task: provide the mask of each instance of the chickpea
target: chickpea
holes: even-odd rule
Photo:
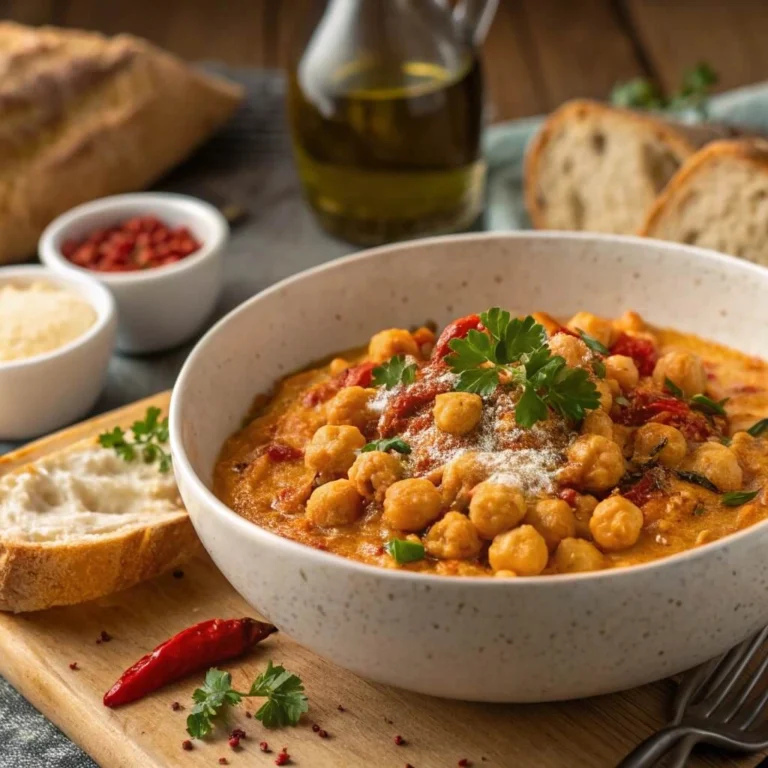
[[[398,481],[388,487],[385,494],[383,519],[386,524],[398,530],[405,531],[420,531],[439,517],[441,508],[441,501],[440,492],[426,478],[412,478]]]
[[[579,484],[585,491],[600,493],[613,488],[621,478],[624,473],[624,457],[618,445],[610,439],[597,435],[581,435],[568,447],[567,454],[571,466],[565,468],[575,475],[574,482]]]
[[[604,380],[598,380],[594,382],[600,398],[600,408],[606,412],[609,413],[612,407],[613,401],[613,396],[609,384]]]
[[[329,371],[332,376],[336,376],[346,370],[350,367],[350,363],[343,358],[339,357],[332,359],[329,365]]]
[[[597,505],[590,520],[590,527],[594,540],[603,550],[612,551],[627,549],[637,542],[644,523],[643,512],[634,504],[620,495],[615,495],[607,498]]]
[[[365,445],[366,441],[359,429],[353,426],[343,425],[327,425],[319,428],[305,448],[304,465],[320,474],[345,474],[355,460],[357,451]]]
[[[397,355],[408,355],[419,358],[419,348],[411,333],[404,329],[388,329],[375,334],[369,342],[368,355],[371,361],[378,363],[384,362]]]
[[[380,451],[370,451],[358,455],[348,472],[349,479],[362,497],[374,499],[378,502],[382,502],[387,489],[403,477],[403,465],[399,458],[391,454]]]
[[[662,424],[648,423],[638,428],[635,434],[633,460],[637,463],[644,463],[653,458],[664,466],[672,468],[678,466],[686,456],[687,450],[687,441],[681,432],[674,427]],[[660,444],[664,447],[659,449]]]
[[[566,364],[570,367],[580,367],[590,360],[591,354],[587,346],[582,339],[570,335],[566,333],[557,333],[550,340],[548,345],[553,355],[558,355],[564,358]]]
[[[604,559],[602,553],[591,543],[582,539],[572,538],[566,538],[561,541],[555,553],[555,562],[558,572],[565,573],[587,572],[601,569],[604,565]]]
[[[473,488],[488,477],[489,472],[480,462],[476,452],[467,452],[454,459],[444,467],[441,486],[443,507],[453,507],[460,510],[466,509],[470,502],[470,495]]]
[[[636,312],[629,310],[613,321],[614,329],[619,332],[641,332],[645,330],[647,326],[643,318]]]
[[[375,397],[376,391],[371,388],[366,389],[359,386],[349,386],[341,389],[328,403],[326,407],[326,415],[328,424],[335,425],[351,425],[361,430],[375,417],[370,407],[371,400]]]
[[[578,312],[567,322],[567,327],[574,332],[582,331],[598,341],[606,347],[610,347],[614,332],[613,327],[610,321],[588,312]]]
[[[565,501],[558,499],[544,499],[536,503],[527,513],[525,521],[536,529],[544,539],[550,551],[554,551],[562,539],[576,536],[576,520],[572,509]]]
[[[600,409],[588,411],[582,423],[581,434],[592,434],[599,435],[608,439],[613,439],[613,423],[611,418],[606,411]]]
[[[306,517],[316,525],[326,527],[344,526],[354,522],[362,515],[362,499],[349,480],[339,479],[317,487],[312,493],[306,505]]]
[[[575,522],[576,537],[589,540],[592,540],[592,534],[588,524],[599,501],[593,496],[588,494],[578,494],[575,501],[575,506],[573,511]]]
[[[724,492],[735,491],[741,488],[743,480],[743,473],[735,453],[728,447],[716,442],[708,442],[697,447],[689,458],[688,463],[691,470],[704,476],[717,487],[719,491]]]
[[[611,380],[615,380],[623,391],[627,392],[633,389],[637,386],[639,379],[639,373],[636,365],[634,361],[631,357],[623,355],[611,355],[605,358],[604,362],[606,370],[606,377]]]
[[[459,512],[448,512],[445,516],[431,527],[424,540],[425,548],[432,556],[442,559],[467,559],[475,557],[479,554],[482,545],[474,524],[463,514]]]
[[[513,486],[493,483],[485,480],[474,488],[469,506],[469,516],[482,538],[492,540],[496,535],[512,528],[519,524],[525,515],[526,511],[525,499],[521,491]]]
[[[513,571],[520,576],[532,576],[541,573],[547,565],[549,554],[544,538],[531,525],[523,525],[495,536],[488,553],[490,565],[494,571],[507,570]]]
[[[659,389],[663,389],[667,378],[680,388],[687,398],[704,392],[706,384],[706,378],[702,362],[698,356],[687,351],[677,350],[664,354],[656,363],[652,376],[654,382]]]
[[[437,395],[433,411],[436,426],[442,431],[454,435],[463,435],[471,431],[479,422],[482,416],[483,403],[480,395],[464,392],[450,392]]]

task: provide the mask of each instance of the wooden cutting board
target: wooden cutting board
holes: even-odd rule
[[[23,615],[0,614],[0,673],[104,768],[214,767],[222,757],[232,766],[271,766],[279,750],[286,745],[295,765],[310,768],[349,766],[436,768],[455,765],[465,757],[473,766],[539,768],[601,767],[614,765],[635,744],[661,726],[675,686],[669,680],[619,694],[574,702],[542,705],[490,705],[442,700],[410,693],[365,681],[312,654],[281,633],[268,639],[246,658],[227,665],[239,690],[245,689],[270,658],[303,678],[310,701],[310,712],[299,726],[271,732],[245,714],[258,708],[255,700],[239,708],[206,741],[195,741],[192,752],[181,749],[193,689],[202,681],[202,673],[119,710],[104,708],[101,697],[123,670],[152,648],[183,628],[209,618],[255,615],[208,559],[201,558],[185,566],[182,577],[170,574],[93,603]],[[0,459],[0,474],[78,440],[143,416],[148,404],[167,408],[169,393],[163,393],[44,439]],[[755,766],[761,757],[738,759],[705,753],[692,760],[691,766]],[[248,734],[237,752],[228,748],[227,733],[238,726]],[[311,728],[316,722],[330,735],[323,740]],[[103,629],[114,638],[106,643],[95,643]],[[261,753],[258,742],[267,740],[272,753]],[[175,712],[170,706],[177,700],[185,708]],[[396,734],[406,739],[401,747],[393,742]]]

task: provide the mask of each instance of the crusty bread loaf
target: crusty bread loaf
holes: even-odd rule
[[[714,142],[692,156],[675,175],[655,203],[640,230],[643,235],[710,248],[768,266],[768,142],[757,138]]]
[[[241,98],[241,88],[222,79],[208,76],[144,41],[123,34],[111,39],[92,33],[46,27],[30,28],[4,21],[0,25],[0,233],[0,264],[31,257],[42,229],[59,214],[80,203],[100,196],[143,189],[177,164],[232,115]]]
[[[0,610],[29,611],[90,600],[123,589],[179,565],[199,551],[199,542],[179,498],[172,472],[161,474],[156,465],[137,460],[128,464],[111,449],[102,448],[95,438],[88,438],[0,476]]]
[[[532,223],[537,228],[581,230],[627,234],[636,233],[656,197],[683,162],[701,146],[710,140],[732,134],[732,129],[721,126],[703,125],[690,126],[673,123],[651,114],[616,108],[596,102],[578,100],[567,103],[551,114],[534,138],[526,154],[525,177],[525,201]]]

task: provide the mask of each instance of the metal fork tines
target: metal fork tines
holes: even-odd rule
[[[686,674],[680,684],[673,706],[673,717],[671,725],[644,741],[619,764],[619,768],[646,768],[653,765],[672,748],[676,747],[670,768],[684,766],[693,746],[699,742],[734,751],[755,752],[768,748],[768,724],[755,725],[768,704],[768,654],[754,668],[750,666],[758,657],[768,636],[767,627],[725,654]]]

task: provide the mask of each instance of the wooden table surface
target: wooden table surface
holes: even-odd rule
[[[768,79],[768,47],[764,44],[768,25],[768,3],[761,0],[502,0],[485,47],[485,62],[495,121],[550,111],[565,99],[578,96],[605,97],[615,81],[638,75],[652,76],[667,91],[675,89],[684,70],[705,59],[720,73],[720,90]],[[292,58],[293,41],[320,15],[327,0],[94,0],[0,0],[0,17],[32,24],[46,23],[96,29],[112,34],[125,31],[143,36],[189,59],[218,59],[234,65],[284,68]]]

